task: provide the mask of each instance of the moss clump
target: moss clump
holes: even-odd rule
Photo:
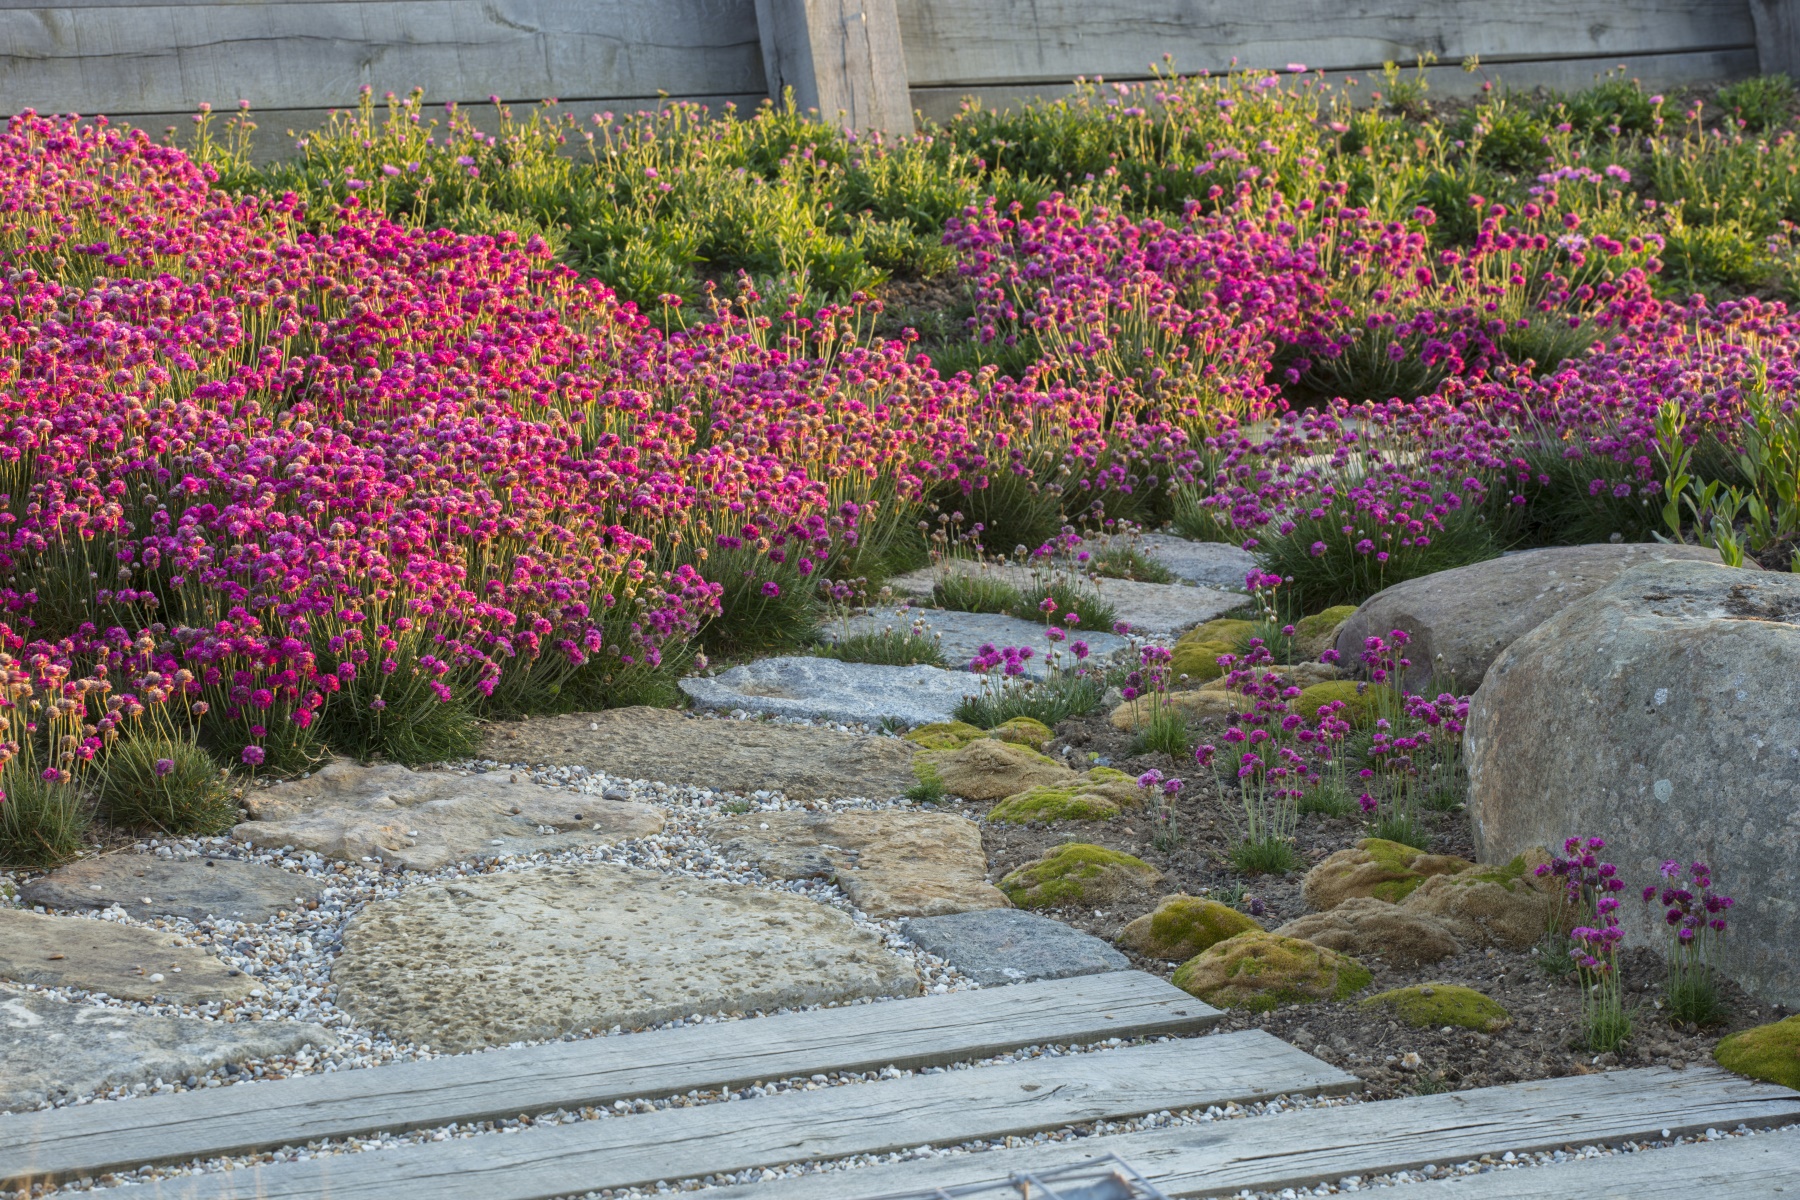
[[[1215,900],[1177,894],[1164,898],[1153,912],[1137,918],[1122,929],[1116,939],[1119,944],[1148,957],[1184,962],[1221,941],[1262,928],[1253,918]]]
[[[1232,646],[1220,641],[1178,642],[1171,652],[1170,668],[1175,680],[1185,676],[1190,683],[1205,682],[1220,678],[1226,673],[1217,661],[1220,656],[1236,652]]]
[[[1256,635],[1257,623],[1250,620],[1227,618],[1219,618],[1207,622],[1183,634],[1177,641],[1177,645],[1214,642],[1224,645],[1228,652],[1237,652],[1247,645],[1250,639]]]
[[[1480,869],[1460,872],[1451,877],[1451,882],[1460,886],[1474,886],[1485,883],[1495,884],[1510,892],[1515,892],[1521,883],[1531,886],[1536,877],[1531,874],[1532,864],[1521,854],[1503,865],[1484,867]]]
[[[1323,638],[1334,631],[1346,620],[1358,610],[1356,605],[1338,605],[1301,619],[1294,624],[1296,640],[1309,641]]]
[[[1293,710],[1311,722],[1317,719],[1319,709],[1330,702],[1342,701],[1345,707],[1339,711],[1339,716],[1356,728],[1371,728],[1378,718],[1377,697],[1373,689],[1365,684],[1350,680],[1336,680],[1312,684],[1304,688],[1293,702]]]
[[[1362,1001],[1363,1008],[1387,1006],[1402,1020],[1416,1028],[1455,1026],[1487,1033],[1497,1032],[1511,1023],[1510,1013],[1495,1000],[1476,990],[1459,985],[1434,982],[1386,991]]]
[[[1021,824],[1034,821],[1048,823],[1066,820],[1110,820],[1126,809],[1141,805],[1140,791],[1130,776],[1110,768],[1094,768],[1079,778],[1066,784],[1038,786],[1008,797],[989,812],[986,818],[989,822]]]
[[[1161,873],[1135,856],[1085,843],[1066,843],[1003,877],[998,885],[1016,907],[1027,909],[1049,908],[1075,904],[1091,907],[1109,903],[1124,895],[1150,887],[1161,879]]]
[[[1800,1014],[1781,1021],[1745,1030],[1725,1037],[1715,1046],[1714,1057],[1722,1067],[1742,1076],[1800,1090]]]
[[[1299,939],[1261,931],[1243,933],[1215,944],[1177,968],[1172,982],[1198,998],[1215,1005],[1267,1012],[1281,1005],[1346,999],[1372,982],[1372,974],[1353,958]]]
[[[1053,736],[1053,731],[1044,723],[1030,717],[1019,716],[1009,719],[989,732],[989,736],[1011,743],[1024,745],[1040,752]],[[957,721],[957,725],[965,724]]]
[[[965,722],[953,721],[927,724],[911,730],[904,735],[904,739],[928,750],[955,750],[973,740],[987,736],[983,730]]]

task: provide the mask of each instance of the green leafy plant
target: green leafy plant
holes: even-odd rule
[[[822,646],[820,652],[825,656],[847,662],[897,666],[926,665],[942,667],[947,665],[936,640],[916,629],[903,630],[885,629],[880,631],[854,634]]]
[[[988,573],[966,572],[952,570],[942,574],[933,587],[933,600],[942,608],[959,612],[1005,614],[1023,611],[1026,604],[1020,590],[1000,577]]]
[[[109,747],[96,770],[95,781],[100,808],[110,822],[129,828],[154,830],[177,836],[213,835],[227,831],[237,820],[237,807],[222,770],[197,744],[171,738],[136,736],[121,739]]]
[[[0,865],[10,868],[43,869],[69,861],[82,851],[82,839],[90,820],[77,789],[69,784],[50,782],[11,768],[0,774],[0,845]]]

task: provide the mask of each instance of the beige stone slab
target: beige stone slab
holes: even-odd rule
[[[259,985],[253,978],[229,967],[205,948],[191,945],[177,935],[95,918],[43,915],[15,909],[0,909],[0,978],[45,987],[67,987],[105,993],[116,998],[144,1000],[163,998],[183,1003],[242,998]]]

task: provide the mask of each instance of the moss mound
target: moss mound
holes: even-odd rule
[[[1161,879],[1161,873],[1137,857],[1089,844],[1067,842],[1003,877],[998,885],[1016,907],[1024,909],[1050,908],[1076,904],[1094,907],[1110,903],[1123,896],[1149,888]]]
[[[1183,634],[1177,641],[1177,645],[1214,642],[1226,646],[1228,652],[1238,653],[1256,633],[1257,623],[1251,620],[1227,618],[1219,618],[1207,622]]]
[[[927,750],[914,756],[913,773],[923,781],[933,780],[948,792],[976,802],[995,802],[1034,786],[1062,786],[1075,779],[1075,773],[1057,761],[1023,745],[981,736],[953,750]]]
[[[1358,897],[1371,897],[1391,903],[1400,903],[1432,876],[1453,874],[1471,869],[1476,865],[1455,856],[1433,855],[1401,843],[1375,838],[1364,838],[1354,848],[1337,851],[1309,871],[1303,884],[1303,895],[1309,907],[1319,912],[1329,912],[1346,900]]]
[[[1378,716],[1375,692],[1366,685],[1353,680],[1333,680],[1313,684],[1304,688],[1293,702],[1293,710],[1310,721],[1316,721],[1320,707],[1332,702],[1341,701],[1346,705],[1338,714],[1355,728],[1372,728]]]
[[[1294,626],[1296,640],[1309,642],[1322,639],[1335,632],[1341,624],[1357,611],[1357,605],[1339,605],[1300,619]]]
[[[1200,999],[1218,1006],[1268,1011],[1282,1005],[1346,999],[1372,982],[1372,974],[1354,959],[1306,941],[1266,932],[1246,932],[1215,944],[1180,966],[1173,975],[1174,984]]]
[[[986,732],[971,724],[959,721],[932,723],[915,728],[903,735],[904,739],[928,750],[955,750],[974,740],[987,736]]]
[[[1002,741],[1023,745],[1040,752],[1053,736],[1053,731],[1042,722],[1032,718],[1020,716],[1010,719],[991,730],[989,735]]]
[[[1217,661],[1219,656],[1236,652],[1234,647],[1224,642],[1216,641],[1188,642],[1179,642],[1172,650],[1170,668],[1177,683],[1184,675],[1190,684],[1209,681],[1220,678],[1226,673]]]
[[[1497,1032],[1511,1023],[1510,1013],[1495,1000],[1476,990],[1460,985],[1441,983],[1427,983],[1383,992],[1362,1001],[1363,1008],[1390,1007],[1400,1019],[1417,1028],[1455,1026],[1487,1033]]]
[[[1139,807],[1142,801],[1141,791],[1129,775],[1110,768],[1094,768],[1076,780],[1065,784],[1034,787],[1009,797],[989,811],[986,821],[1020,824],[1034,821],[1048,823],[1066,820],[1109,820],[1127,809]]]
[[[1715,1046],[1714,1057],[1722,1067],[1742,1076],[1800,1090],[1800,1014],[1781,1021],[1749,1029],[1725,1037]]]
[[[1115,939],[1117,943],[1148,957],[1179,962],[1187,960],[1219,942],[1244,933],[1259,931],[1261,927],[1254,919],[1218,901],[1178,894],[1164,898],[1154,911],[1127,924]]]

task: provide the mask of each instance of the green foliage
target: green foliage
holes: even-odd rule
[[[1722,1067],[1737,1074],[1791,1088],[1800,1089],[1800,1014],[1780,1021],[1740,1031],[1722,1039],[1715,1048],[1714,1057]]]
[[[700,642],[709,652],[744,653],[802,646],[815,638],[823,612],[812,583],[791,563],[776,563],[750,546],[734,548],[714,547],[698,568],[705,580],[722,585],[719,613],[700,632]]]
[[[1671,1020],[1703,1027],[1720,1024],[1728,1018],[1730,1011],[1711,971],[1701,968],[1672,973],[1664,990],[1665,1009]]]
[[[933,598],[936,604],[945,609],[962,612],[1004,614],[1019,612],[1024,609],[1024,598],[1018,589],[996,575],[952,570],[944,574],[934,585]]]
[[[45,781],[11,768],[0,775],[4,798],[0,800],[0,867],[16,869],[45,869],[67,861],[79,854],[90,816],[73,786]]]
[[[1358,806],[1356,800],[1345,787],[1328,779],[1323,779],[1306,790],[1297,801],[1297,812],[1304,814],[1317,814],[1330,817],[1346,817],[1356,812]]]
[[[1409,846],[1429,844],[1430,836],[1414,814],[1404,809],[1380,813],[1370,828],[1370,834],[1374,839],[1399,843]]]
[[[1365,534],[1363,515],[1346,510],[1341,503],[1297,515],[1292,532],[1269,534],[1253,551],[1260,569],[1290,580],[1278,593],[1288,618],[1337,605],[1357,605],[1392,584],[1497,557],[1500,551],[1485,514],[1472,504],[1448,511],[1425,545],[1400,546],[1397,541],[1383,545],[1388,557],[1384,563],[1373,553],[1356,549]],[[1354,532],[1348,537],[1342,531],[1347,524]],[[1315,554],[1314,547],[1322,544],[1324,550]]]
[[[1795,93],[1794,82],[1783,73],[1745,79],[1718,89],[1718,99],[1721,106],[1741,121],[1751,131],[1764,132],[1786,124],[1792,113]]]
[[[1234,867],[1242,873],[1251,875],[1258,874],[1282,875],[1296,870],[1301,863],[1291,840],[1281,836],[1266,836],[1260,838],[1240,840],[1230,848],[1230,857]]]
[[[1511,1016],[1503,1006],[1483,993],[1461,985],[1434,982],[1390,990],[1370,997],[1360,1002],[1363,1008],[1388,1008],[1407,1024],[1416,1028],[1454,1026],[1491,1034],[1511,1024]]]
[[[1064,618],[1073,611],[1080,621],[1073,629],[1077,632],[1111,632],[1117,619],[1116,610],[1090,584],[1053,572],[1020,591],[1024,609],[1017,614],[1028,618],[1044,618],[1044,601],[1049,600],[1054,606],[1047,619],[1068,628]]]
[[[1175,582],[1175,575],[1165,566],[1133,546],[1114,546],[1092,556],[1085,565],[1087,571],[1101,577],[1157,584],[1169,584]]]
[[[914,629],[901,630],[885,629],[875,632],[854,634],[824,645],[820,651],[823,655],[847,662],[897,666],[926,665],[944,667],[946,663],[935,639]]]
[[[1193,751],[1193,744],[1181,713],[1165,705],[1153,704],[1152,713],[1135,738],[1132,749],[1133,754],[1164,753],[1179,761],[1184,759]]]
[[[1052,728],[1064,720],[1091,712],[1099,706],[1105,694],[1105,684],[1093,673],[1057,673],[1048,678],[1006,688],[998,693],[968,696],[959,701],[954,714],[956,719],[984,729],[992,729],[1016,718],[1030,718]]]
[[[947,792],[940,776],[930,763],[920,762],[915,764],[914,770],[916,782],[904,793],[907,798],[922,804],[939,804],[945,799]]]
[[[1015,554],[1021,548],[1030,553],[1057,535],[1063,524],[1062,498],[1058,489],[1043,481],[1050,473],[1048,468],[1021,463],[993,467],[966,490],[955,482],[936,490],[931,501],[941,512],[950,515],[950,526],[963,538],[991,556],[1003,557]]]
[[[96,772],[96,790],[101,810],[110,822],[126,828],[157,831],[177,836],[215,835],[228,831],[237,819],[237,807],[220,766],[191,741],[138,735],[119,739],[108,748]]]

